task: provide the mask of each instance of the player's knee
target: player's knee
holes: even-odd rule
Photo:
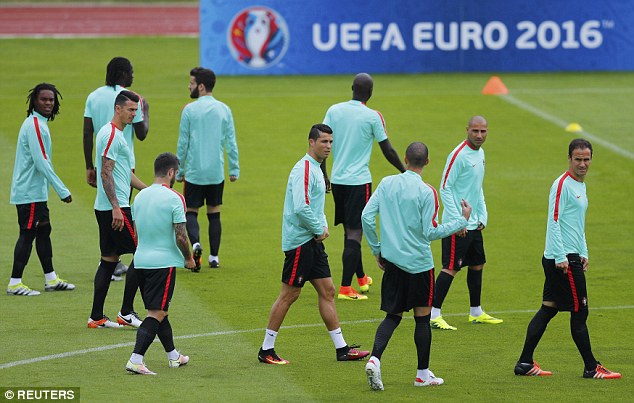
[[[571,322],[574,323],[581,324],[586,322],[588,317],[589,312],[587,306],[583,306],[576,312],[571,312]]]
[[[48,236],[51,234],[52,228],[50,224],[50,222],[39,222],[36,228],[38,238],[39,237],[44,236]]]
[[[27,243],[32,243],[33,241],[36,237],[37,233],[37,229],[35,228],[31,228],[29,229],[20,229],[19,238],[22,242]]]

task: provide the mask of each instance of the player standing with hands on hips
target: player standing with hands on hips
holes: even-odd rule
[[[362,220],[364,233],[380,268],[384,271],[381,289],[381,309],[387,313],[376,332],[372,354],[365,368],[369,386],[374,390],[384,390],[380,369],[380,360],[393,333],[400,323],[404,311],[414,310],[415,329],[414,334],[418,363],[414,386],[430,386],[441,385],[444,381],[429,370],[431,339],[430,316],[434,282],[434,264],[430,244],[432,240],[439,239],[466,227],[471,211],[468,201],[461,201],[461,216],[438,226],[436,220],[438,209],[438,196],[435,189],[421,180],[422,169],[429,163],[427,145],[416,141],[407,147],[404,160],[408,171],[399,175],[388,176],[382,180],[363,211]],[[380,216],[380,240],[377,232],[376,215]]]
[[[135,347],[126,367],[127,371],[144,375],[156,375],[145,366],[144,356],[157,334],[167,354],[169,368],[177,368],[189,363],[189,357],[181,354],[174,347],[172,328],[168,318],[168,310],[175,286],[176,267],[184,266],[190,269],[195,267],[186,231],[185,204],[184,197],[172,189],[179,166],[178,158],[172,153],[163,153],[157,157],[154,163],[154,183],[136,196],[132,209],[138,243],[135,255],[135,263],[143,300],[148,313],[137,331]]]
[[[500,324],[503,320],[490,316],[483,311],[481,305],[481,296],[483,268],[486,261],[482,233],[487,224],[488,216],[482,185],[485,171],[485,158],[484,151],[481,147],[488,135],[488,123],[483,116],[474,116],[469,121],[466,129],[467,138],[452,151],[448,156],[441,180],[440,193],[444,208],[442,218],[443,224],[460,216],[460,204],[462,200],[468,201],[473,210],[466,228],[442,240],[442,270],[436,279],[434,299],[430,322],[432,327],[444,330],[456,330],[456,327],[449,325],[442,317],[441,308],[455,275],[463,267],[468,265],[467,282],[470,300],[470,308],[469,323]]]
[[[588,303],[585,273],[588,269],[588,252],[585,234],[585,219],[588,202],[584,180],[592,160],[592,144],[583,139],[575,139],[569,144],[568,155],[569,169],[556,179],[551,187],[549,197],[545,249],[542,261],[545,278],[542,305],[529,324],[523,349],[514,371],[516,375],[537,376],[550,376],[552,372],[544,370],[533,359],[533,354],[550,321],[560,311],[570,311],[570,329],[573,340],[584,362],[583,378],[614,379],[621,378],[621,374],[609,370],[601,365],[593,355],[587,325]]]
[[[61,95],[54,85],[47,83],[40,83],[32,89],[27,97],[28,104],[27,117],[21,127],[18,135],[14,168],[10,196],[10,203],[16,205],[20,232],[14,251],[14,259],[11,277],[7,289],[7,294],[17,296],[35,296],[41,293],[31,289],[22,282],[22,276],[31,254],[34,239],[37,253],[45,275],[45,291],[73,290],[75,286],[60,278],[54,271],[52,260],[51,226],[47,204],[50,183],[62,201],[69,204],[72,200],[71,194],[53,169],[51,158],[52,144],[48,121],[52,121],[59,112]]]

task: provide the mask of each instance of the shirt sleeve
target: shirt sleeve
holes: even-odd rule
[[[240,172],[239,161],[239,155],[236,137],[234,121],[233,119],[231,110],[227,107],[227,119],[225,122],[224,132],[225,136],[226,151],[229,164],[229,172],[230,176],[234,176],[239,177]]]
[[[556,181],[552,187],[549,196],[548,231],[547,237],[549,237],[556,263],[562,263],[567,261],[566,253],[565,253],[559,220],[559,214],[566,209],[567,191],[567,187],[562,185],[561,194],[557,197],[558,184]]]
[[[387,134],[385,121],[381,113],[375,110],[374,113],[376,113],[376,118],[372,122],[373,126],[372,128],[374,136],[377,142],[382,142],[388,138]]]
[[[317,217],[314,213],[310,206],[311,202],[311,194],[310,190],[311,186],[310,166],[310,162],[306,160],[304,169],[301,171],[302,175],[295,174],[292,178],[291,185],[291,190],[293,198],[293,213],[297,215],[300,226],[304,227],[313,234],[318,236],[324,233],[324,230],[322,224],[322,217]]]
[[[463,162],[459,154],[451,165],[448,161],[443,174],[440,191],[440,196],[443,204],[444,212],[443,218],[447,217],[449,220],[453,220],[457,219],[461,216],[459,206],[456,205],[456,199],[454,196],[456,183],[463,165]]]
[[[363,232],[374,256],[379,255],[381,246],[377,231],[376,217],[379,212],[379,203],[383,188],[382,183],[380,183],[375,192],[371,196],[368,202],[364,208],[361,217]]]
[[[185,223],[186,219],[184,201],[178,194],[174,194],[172,198],[172,224]]]
[[[185,167],[186,159],[188,151],[190,138],[190,128],[189,115],[186,107],[182,112],[180,124],[179,129],[179,136],[177,146],[177,156],[179,160],[180,164],[179,170],[177,174],[177,179],[182,179],[185,175]]]
[[[480,199],[477,213],[476,213],[479,220],[485,228],[487,226],[488,218],[488,214],[485,201],[483,189],[480,189],[480,193],[479,197]]]
[[[71,194],[64,184],[54,171],[50,157],[46,152],[45,148],[43,135],[38,123],[37,118],[33,117],[33,126],[28,128],[27,136],[30,155],[34,163],[36,170],[42,174],[52,186],[60,198],[60,199],[64,199],[71,195]]]
[[[424,230],[425,238],[430,241],[436,240],[446,237],[467,226],[467,221],[461,214],[458,218],[439,224],[437,223],[438,209],[438,196],[436,191],[432,186],[428,185],[431,191],[426,193],[422,199],[421,212],[421,225]]]

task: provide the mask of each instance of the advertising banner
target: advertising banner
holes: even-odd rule
[[[233,75],[346,74],[364,71],[375,73],[542,71],[589,71],[634,70],[634,1],[630,0],[476,0],[264,0],[258,1],[236,0],[200,0],[200,56],[202,65],[214,69],[218,74]]]

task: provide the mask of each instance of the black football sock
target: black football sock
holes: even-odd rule
[[[577,312],[571,312],[570,323],[570,328],[573,339],[583,359],[586,370],[596,370],[597,362],[592,352],[587,324],[588,310],[586,306]]]
[[[122,315],[127,315],[131,313],[134,309],[134,301],[137,291],[139,287],[139,279],[134,266],[134,259],[130,264],[126,273],[125,283],[124,290],[123,299],[122,303],[121,310]]]
[[[467,275],[467,283],[469,292],[470,300],[470,307],[477,307],[481,305],[481,299],[482,277],[482,270],[468,270]]]
[[[343,286],[350,286],[354,275],[361,259],[361,247],[360,243],[354,240],[350,239],[345,239],[344,245],[344,249],[342,254],[342,258],[343,272],[341,284]]]
[[[215,256],[219,256],[219,249],[221,240],[221,236],[222,230],[220,218],[220,212],[215,213],[208,213],[207,215],[209,223],[209,227],[208,231],[210,246],[210,255]]]
[[[148,316],[143,321],[139,328],[137,330],[136,338],[136,342],[134,348],[133,353],[141,355],[145,355],[145,354],[156,336],[160,326],[160,322],[156,319]]]
[[[533,363],[533,354],[551,319],[557,315],[559,309],[543,305],[536,313],[530,322],[528,326],[524,346],[519,361],[523,363]]]
[[[14,250],[14,256],[13,267],[11,277],[14,278],[22,278],[23,273],[31,254],[33,241],[36,236],[36,232],[34,229],[30,230],[22,230],[21,228]]]
[[[375,335],[374,344],[372,350],[372,355],[380,359],[383,353],[387,347],[389,341],[393,334],[393,333],[400,323],[402,318],[401,316],[392,314],[387,314],[383,321],[382,321],[378,327]]]
[[[200,242],[199,228],[198,219],[198,212],[192,212],[188,211],[186,214],[186,228],[190,241],[192,245]]]
[[[436,280],[433,301],[433,308],[441,309],[443,302],[447,295],[451,285],[454,277],[450,275],[445,272],[441,271],[438,276]]]
[[[427,315],[423,316],[414,316],[415,321],[414,340],[416,346],[418,363],[417,369],[421,370],[429,368],[430,353],[432,336],[430,321],[431,315]]]
[[[172,328],[167,316],[161,321],[157,334],[166,352],[172,352],[175,348],[173,340],[173,335]]]
[[[105,301],[111,281],[111,277],[118,263],[119,262],[109,262],[102,259],[98,268],[95,274],[94,283],[94,289],[93,304],[90,318],[94,320],[100,320],[104,316],[103,309]]]
[[[51,231],[52,229],[50,223],[43,225],[38,225],[36,233],[36,238],[35,242],[36,246],[36,251],[42,267],[44,273],[50,273],[54,271],[52,260],[52,245],[50,237]]]

